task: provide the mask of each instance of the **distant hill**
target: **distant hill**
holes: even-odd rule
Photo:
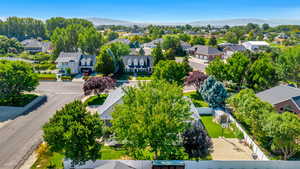
[[[95,17],[91,18],[85,18],[90,21],[95,25],[97,26],[98,25],[122,25],[127,26],[134,25],[135,23],[127,21],[121,20],[110,19],[104,18],[98,18]]]
[[[272,26],[285,25],[300,25],[300,19],[295,19],[291,20],[287,19],[261,19],[250,18],[246,19],[232,19],[218,20],[214,20],[198,21],[192,22],[189,24],[197,26],[208,25],[208,24],[216,26],[222,26],[226,25],[233,26],[241,25],[245,25],[249,23],[259,24],[260,25],[266,23]]]
[[[92,22],[96,25],[121,25],[125,26],[140,25],[151,25],[149,24],[158,25],[182,25],[189,24],[195,26],[204,26],[209,24],[215,26],[221,26],[228,25],[230,26],[245,25],[249,23],[262,24],[266,23],[272,26],[283,25],[300,25],[300,19],[261,19],[251,18],[231,19],[210,20],[203,20],[191,22],[178,22],[174,23],[170,22],[141,22],[135,22],[120,20],[113,19],[101,18],[94,17],[92,18],[88,18],[86,19]]]

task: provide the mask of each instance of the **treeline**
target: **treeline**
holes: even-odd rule
[[[75,18],[68,19],[60,17],[57,17],[51,18],[45,21],[45,22],[41,20],[30,18],[9,17],[4,21],[0,20],[0,35],[4,35],[10,38],[15,38],[21,41],[25,39],[34,38],[50,39],[50,37],[56,28],[65,28],[69,25],[81,25],[84,27],[93,27],[93,24],[87,20]]]

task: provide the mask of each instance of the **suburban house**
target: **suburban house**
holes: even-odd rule
[[[285,85],[281,85],[274,87],[258,93],[255,95],[258,97],[263,101],[267,102],[273,105],[277,111],[281,113],[287,111],[297,114],[298,114],[300,118],[300,89],[298,88]]]
[[[71,73],[71,74],[86,73],[90,73],[94,71],[95,67],[96,60],[96,56],[90,55],[85,55],[80,52],[61,52],[59,56],[56,60],[55,63],[56,63],[56,67],[61,71],[59,72],[67,73],[67,69],[70,69]]]
[[[216,48],[208,46],[201,45],[197,45],[190,48],[189,49],[189,54],[195,57],[196,58],[201,59],[207,62],[209,62],[215,59],[215,58],[219,57],[223,59],[224,53],[220,51]]]
[[[153,65],[153,61],[152,56],[150,56],[151,53],[149,49],[145,50],[143,49],[145,53],[144,55],[140,55],[139,52],[140,49],[138,48],[136,49],[131,49],[131,51],[129,55],[125,56],[123,56],[123,62],[125,69],[126,72],[146,72],[150,73],[152,70]]]
[[[288,35],[284,33],[280,33],[279,35],[275,37],[273,42],[277,44],[281,44],[289,39],[289,36]]]
[[[227,59],[233,55],[234,53],[239,52],[243,52],[247,50],[243,45],[228,43],[221,43],[223,44],[219,44],[218,46],[224,53],[224,59]]]
[[[122,96],[123,98],[124,93],[123,89],[120,87],[117,88],[111,91],[103,104],[97,110],[100,117],[106,124],[106,125],[110,125],[110,120],[112,120],[112,116],[111,114],[113,111],[115,106],[119,104],[123,103]]]
[[[23,41],[20,43],[24,46],[24,50],[30,53],[40,53],[38,52],[50,53],[52,49],[51,44],[51,42],[45,42],[40,40],[34,39],[28,39]]]
[[[267,42],[263,41],[248,41],[241,44],[247,49],[254,52],[258,51],[262,48],[265,47],[269,47],[269,44]]]
[[[123,103],[123,99],[122,99],[125,93],[124,92],[122,87],[118,87],[110,92],[108,96],[102,105],[97,108],[97,111],[100,117],[100,119],[104,120],[105,124],[109,126],[112,119],[112,114],[110,114],[114,111],[114,107],[119,104],[121,104]],[[190,112],[192,113],[191,118],[192,116],[192,121],[194,120],[198,120],[199,118],[199,114],[197,109],[192,102],[188,97],[183,97],[186,99],[191,103]],[[126,87],[126,86],[127,85],[123,86]]]

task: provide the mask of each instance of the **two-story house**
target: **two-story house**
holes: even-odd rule
[[[71,74],[86,73],[90,73],[94,71],[95,70],[96,56],[90,55],[85,55],[80,52],[61,52],[59,56],[56,60],[55,63],[57,64],[57,68],[61,71],[59,72],[67,73],[68,69],[69,69]]]

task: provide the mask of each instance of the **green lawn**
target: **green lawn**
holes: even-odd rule
[[[146,75],[144,76],[138,76],[137,75],[136,80],[152,80],[152,77],[150,75]]]
[[[214,122],[213,121],[213,117],[211,116],[201,116],[201,120],[203,123],[207,131],[209,136],[212,138],[218,138],[222,136],[222,127],[218,124]],[[233,132],[228,128],[224,128],[223,131],[224,132],[223,136],[226,138],[235,138],[235,136]]]
[[[9,100],[0,99],[0,106],[10,106],[23,107],[25,106],[31,102],[36,98],[38,97],[37,95],[33,94],[23,94],[19,95],[19,96]]]
[[[204,99],[200,96],[202,95],[197,94],[196,91],[194,91],[192,92],[184,93],[184,96],[186,96],[190,97],[192,101],[196,107],[209,107],[209,104],[203,100]]]
[[[40,81],[41,80],[56,80],[56,74],[37,74]]]
[[[101,151],[102,155],[101,160],[117,160],[124,156],[126,156],[126,153],[124,149],[120,148],[114,148],[106,146],[105,146],[103,147],[102,147]]]
[[[47,168],[50,164],[56,167],[54,168],[56,169],[63,169],[63,163],[64,155],[63,155],[59,153],[53,153],[49,151],[42,153],[35,163],[33,165],[31,168],[32,169],[47,169]]]
[[[84,103],[86,105],[90,105],[88,106],[95,105],[102,105],[107,97],[109,95],[105,94],[101,94],[100,96],[93,96],[87,99]]]
[[[53,165],[55,169],[61,169],[65,168],[63,166],[64,155],[59,153],[53,153],[46,149],[45,152],[42,152],[35,163],[33,165],[31,168],[32,169],[47,169],[47,167],[51,164]],[[120,157],[126,156],[125,152],[126,151],[121,148],[113,148],[105,146],[103,146],[101,150],[102,154],[102,156],[100,160],[118,160],[122,158]]]

